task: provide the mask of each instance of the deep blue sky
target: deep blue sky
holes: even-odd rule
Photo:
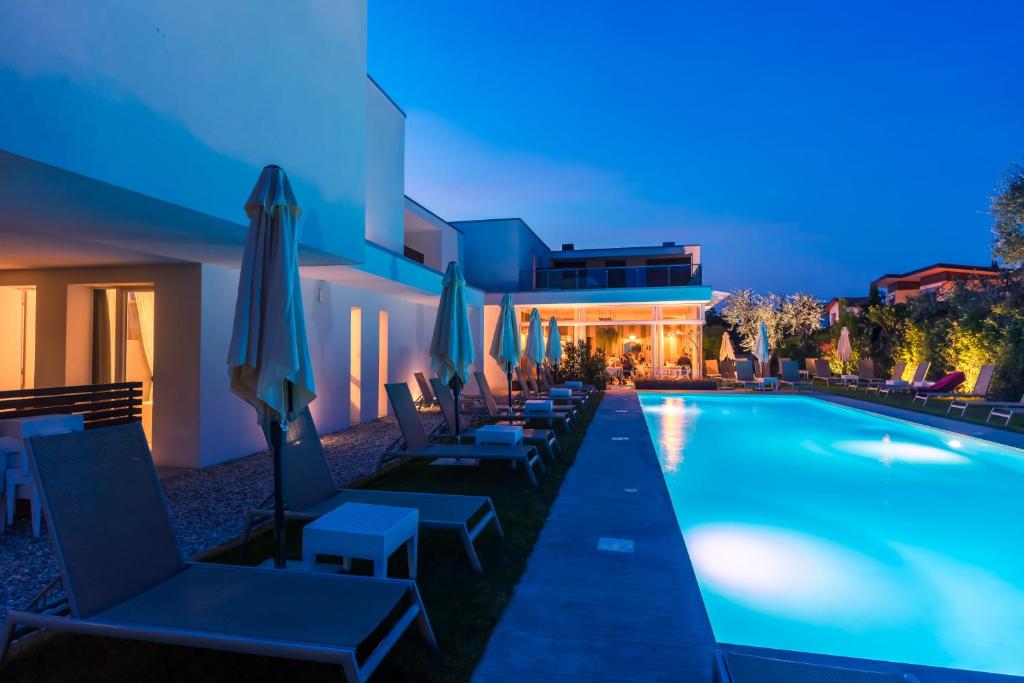
[[[809,3],[781,8],[775,3],[584,2],[520,0],[514,3],[370,1],[369,70],[407,112],[407,193],[448,219],[521,216],[553,247],[564,241],[594,247],[679,241],[704,244],[705,281],[718,289],[803,290],[825,297],[864,294],[872,278],[938,261],[987,263],[990,258],[987,200],[1009,162],[1024,157],[1024,2]]]

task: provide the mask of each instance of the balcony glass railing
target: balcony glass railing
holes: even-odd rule
[[[562,290],[628,288],[695,286],[701,285],[701,265],[662,265],[584,268],[544,268],[533,271],[522,271],[520,275],[520,286],[522,290]]]

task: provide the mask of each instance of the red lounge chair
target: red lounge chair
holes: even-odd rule
[[[956,396],[955,390],[959,387],[966,381],[966,377],[964,373],[960,371],[955,371],[947,374],[942,377],[931,386],[918,388],[915,395],[912,403],[915,405],[917,400],[922,400],[925,405],[929,398],[937,396]]]

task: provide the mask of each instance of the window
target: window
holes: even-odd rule
[[[358,423],[362,420],[361,407],[361,401],[362,385],[361,381],[362,369],[362,352],[361,348],[362,330],[361,308],[352,306],[350,316],[350,423]]]
[[[378,333],[378,404],[377,413],[378,417],[386,416],[388,412],[388,402],[385,385],[388,381],[389,363],[388,311],[380,310],[378,318],[379,322]]]

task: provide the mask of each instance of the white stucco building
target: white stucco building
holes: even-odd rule
[[[411,381],[414,372],[430,368],[427,353],[444,267],[452,259],[465,265],[479,365],[499,379],[500,371],[486,353],[498,299],[511,290],[525,317],[533,306],[558,317],[568,340],[588,335],[612,353],[633,339],[658,363],[685,349],[698,359],[704,310],[713,295],[700,281],[700,247],[667,244],[647,249],[551,250],[520,219],[448,223],[404,194],[405,114],[366,72],[366,2],[258,1],[239,7],[191,0],[168,4],[103,0],[88,3],[0,3],[0,345],[0,390],[141,381],[144,386],[143,420],[158,466],[203,467],[266,448],[251,408],[229,392],[226,358],[246,223],[243,205],[264,164],[275,163],[286,169],[302,209],[299,234],[304,303],[319,398],[310,406],[323,432],[386,414],[385,381]],[[288,30],[267,31],[277,18]]]

